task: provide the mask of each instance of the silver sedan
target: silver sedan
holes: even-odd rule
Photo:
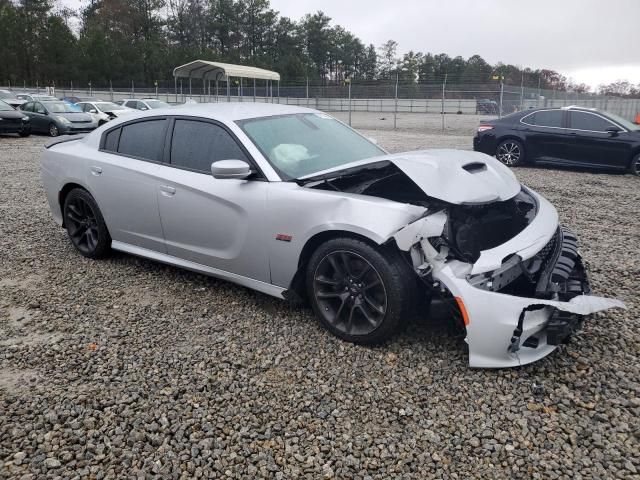
[[[543,197],[521,185],[510,170],[491,157],[476,152],[437,150],[391,155],[344,124],[319,111],[289,106],[238,103],[193,105],[151,111],[115,119],[85,137],[63,137],[50,143],[42,159],[42,178],[54,220],[67,230],[72,243],[83,256],[100,259],[114,249],[225,279],[280,298],[308,300],[324,327],[347,341],[371,344],[385,341],[434,296],[450,304],[453,318],[465,331],[472,367],[506,367],[532,362],[547,355],[569,336],[582,315],[621,305],[618,301],[592,296],[573,233],[559,225],[556,210]]]

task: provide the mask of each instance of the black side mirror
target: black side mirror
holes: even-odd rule
[[[611,127],[607,127],[605,131],[611,136],[614,137],[618,135],[618,134],[621,130],[619,127],[615,126],[609,126]]]

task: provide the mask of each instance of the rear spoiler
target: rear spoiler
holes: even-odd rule
[[[45,144],[45,148],[48,149],[55,145],[72,141],[80,140],[85,137],[86,134],[76,134],[74,135],[63,135],[49,141]]]

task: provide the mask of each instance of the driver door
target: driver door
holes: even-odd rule
[[[233,135],[221,124],[210,120],[178,117],[172,121],[165,160],[159,171],[160,180],[157,194],[162,225],[168,254],[186,260],[264,282],[270,283],[270,277],[265,234],[266,202],[268,182],[258,176],[249,180],[231,179],[215,179],[211,173],[211,164],[216,161],[234,159],[246,161],[255,169],[249,155]]]

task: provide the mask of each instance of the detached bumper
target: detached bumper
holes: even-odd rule
[[[501,291],[494,291],[489,288],[471,284],[468,278],[460,278],[449,265],[433,275],[450,290],[452,294],[462,300],[468,314],[467,337],[470,367],[499,368],[523,365],[539,360],[553,351],[559,344],[566,343],[574,331],[580,327],[585,316],[603,309],[624,306],[620,301],[591,296],[589,283],[577,250],[577,241],[569,231],[561,227],[549,243],[534,257],[515,266],[525,275],[524,265],[530,265],[538,261],[543,262],[535,276],[525,279],[512,275],[508,286],[500,286]],[[527,287],[514,287],[517,282]]]

